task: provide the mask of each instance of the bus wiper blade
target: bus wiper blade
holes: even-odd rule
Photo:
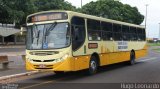
[[[35,26],[34,32],[35,30],[35,36],[37,39],[37,46],[38,44],[40,32],[40,30],[38,30],[38,28],[36,24],[32,25]]]
[[[56,27],[57,23],[58,22],[56,22],[52,23],[52,24],[47,30],[46,28],[45,36],[48,36],[50,32],[51,31]]]
[[[33,24],[33,28],[36,28],[34,29],[33,29],[35,34],[35,37],[38,38],[38,29],[36,24]]]
[[[38,44],[40,32],[40,30],[38,30],[37,37],[36,36],[37,40],[37,46]]]
[[[56,27],[57,23],[58,22],[56,22],[52,23],[52,25],[47,29],[46,29],[44,37],[44,41],[46,42],[46,37],[49,35],[50,31],[51,31]]]

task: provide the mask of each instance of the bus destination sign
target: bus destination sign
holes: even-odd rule
[[[63,20],[68,19],[67,13],[61,12],[53,12],[51,13],[45,13],[36,15],[29,17],[27,21],[28,23],[35,22],[47,21],[56,20]]]

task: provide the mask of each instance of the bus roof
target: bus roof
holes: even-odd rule
[[[72,11],[58,10],[52,10],[48,11],[43,11],[32,14],[26,17],[28,18],[28,17],[40,14],[52,12],[65,12],[72,16],[77,16],[90,19],[103,21],[117,24],[125,25],[133,27],[144,28],[146,27],[143,26],[134,24],[120,21],[109,19],[101,17],[99,17],[91,15],[80,13]]]

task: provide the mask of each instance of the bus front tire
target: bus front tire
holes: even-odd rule
[[[64,71],[55,71],[53,72],[57,75],[63,75],[64,73]]]
[[[97,72],[98,64],[98,63],[95,56],[92,56],[89,64],[89,68],[87,72],[88,72],[89,75],[92,75],[96,73]]]

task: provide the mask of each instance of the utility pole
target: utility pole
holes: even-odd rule
[[[160,22],[159,24],[159,39],[158,39],[160,43]]]
[[[81,9],[82,7],[82,0],[81,1]]]
[[[147,12],[148,7],[147,9],[148,5],[149,4],[144,5],[146,6],[146,10],[145,23],[145,28],[147,31],[147,14],[148,10]],[[149,36],[149,29],[148,31],[148,38]]]

